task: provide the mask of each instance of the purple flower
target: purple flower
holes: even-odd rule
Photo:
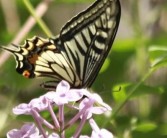
[[[105,129],[101,129],[97,126],[96,122],[92,119],[90,119],[89,122],[93,130],[92,133],[91,138],[113,138],[113,134],[107,130]]]
[[[22,126],[20,130],[16,129],[14,129],[8,132],[7,134],[7,138],[43,138],[43,136],[41,135],[39,135],[39,130],[34,126],[36,125],[32,124],[28,123],[30,124],[26,124]]]
[[[36,98],[30,101],[30,103],[26,104],[27,103],[23,103],[19,105],[14,108],[13,109],[13,113],[18,115],[21,114],[28,114],[26,115],[31,114],[32,109],[38,111],[42,111],[46,109],[47,109],[48,105],[47,99],[42,96],[40,98]]]
[[[22,126],[21,130],[19,130],[15,129],[7,133],[8,138],[16,138],[14,137],[21,138],[33,138],[31,137],[40,138],[60,138],[59,134],[53,133],[50,135],[47,133],[43,126],[44,125],[52,131],[57,132],[61,135],[62,138],[65,138],[65,130],[69,127],[73,125],[76,121],[80,121],[79,125],[72,137],[89,138],[88,136],[80,136],[81,131],[85,124],[87,120],[92,120],[92,115],[95,114],[102,114],[106,112],[107,111],[111,111],[111,107],[105,103],[103,101],[99,95],[90,93],[88,90],[84,89],[70,89],[70,85],[65,81],[61,81],[57,86],[56,90],[55,91],[51,91],[43,95],[38,98],[31,100],[28,104],[24,103],[19,105],[13,109],[13,112],[18,115],[21,114],[32,115],[35,121],[38,128],[37,130],[34,129],[34,125],[27,125],[27,127]],[[95,122],[90,121],[93,130],[92,135],[90,138],[103,138],[105,136],[110,137],[111,133],[104,129],[99,129],[96,124]],[[74,117],[66,122],[64,111],[64,110],[65,105],[66,106],[73,109],[73,110],[78,111]],[[52,120],[48,121],[42,116],[40,114],[41,111],[48,111]],[[57,105],[58,111],[56,114],[54,108],[55,107],[56,107]],[[40,132],[41,135],[39,135],[39,130]]]
[[[82,110],[83,108],[87,106],[88,108],[86,109],[87,115],[87,119],[91,118],[92,116],[92,114],[102,114],[107,111],[111,111],[111,107],[105,103],[103,101],[99,95],[97,94],[89,94],[89,97],[88,98],[84,98],[81,102],[79,106],[79,109]],[[96,104],[99,106],[94,106]]]
[[[46,93],[45,95],[41,96],[38,98],[31,100],[28,104],[24,103],[19,105],[13,109],[14,114],[18,114],[16,115],[23,114],[31,114],[31,111],[32,109],[38,111],[38,112],[41,111],[48,109],[48,104],[52,104],[51,105],[55,103],[57,105],[63,105],[68,103],[69,102],[74,102],[79,100],[87,93],[89,93],[84,89],[71,89],[70,91],[70,85],[65,81],[61,81],[58,85],[56,91],[56,92],[51,91],[51,92]]]
[[[54,124],[55,122],[55,127],[42,117],[41,116],[39,113],[39,111],[43,111],[44,110],[49,109],[50,105],[48,99],[43,96],[40,97],[32,100],[31,99],[30,103],[26,104],[25,103],[21,104],[13,109],[13,111],[14,113],[19,115],[20,114],[32,115],[39,129],[43,136],[45,136],[45,132],[42,126],[42,124],[46,124],[44,125],[48,127],[48,128],[53,129],[56,127],[57,129],[59,126],[55,116]]]
[[[48,138],[60,138],[60,136],[58,134],[54,133],[51,134],[51,136],[50,134]]]
[[[76,131],[73,136],[76,137],[78,137],[87,119],[90,119],[92,116],[92,114],[101,114],[107,111],[110,111],[111,109],[111,107],[105,103],[103,101],[100,96],[96,94],[92,94],[87,91],[85,91],[85,95],[88,96],[82,100],[79,106],[79,111],[77,115],[71,120],[70,121],[68,125],[73,124],[80,116],[81,120],[81,121]],[[98,106],[94,106],[96,102],[97,105],[98,103]]]
[[[58,105],[63,105],[68,103],[69,102],[73,102],[77,101],[83,97],[84,90],[82,89],[71,89],[70,91],[70,85],[65,81],[61,81],[57,86],[54,98],[51,94],[46,94],[45,96],[50,99],[51,98],[52,98],[54,102]]]
[[[13,109],[13,113],[17,115],[22,114],[31,114],[31,109],[28,104],[23,103],[21,104],[20,104],[14,108]]]
[[[105,129],[101,129],[97,126],[96,122],[92,119],[90,119],[89,122],[93,131],[92,132],[91,136],[90,137],[86,135],[82,135],[78,138],[113,138],[113,134],[112,133]]]

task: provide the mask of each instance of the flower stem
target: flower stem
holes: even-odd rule
[[[110,118],[110,120],[114,119],[117,114],[126,103],[134,93],[139,86],[156,70],[156,68],[152,68],[148,71],[147,75],[146,73],[145,75],[141,80],[140,82],[139,82],[132,88],[127,96],[124,101],[119,104],[114,110],[113,108],[112,114]],[[109,122],[108,120],[106,123]]]
[[[40,115],[34,110],[31,110],[32,114],[33,117],[36,122],[37,126],[38,126],[38,128],[43,136],[45,138],[47,138],[47,136],[42,126],[41,122],[39,118]]]
[[[54,123],[56,129],[60,129],[60,125],[56,116],[50,103],[48,103],[48,109],[50,113]]]
[[[61,134],[61,138],[65,138],[64,124],[64,105],[60,105],[59,108],[59,118],[60,126]]]
[[[72,125],[73,124],[79,119],[82,114],[83,117],[84,112],[87,110],[89,110],[87,109],[91,106],[89,105],[85,105],[85,107],[81,110],[68,122],[64,128],[65,129]]]
[[[88,114],[88,112],[85,112],[85,113],[82,117],[81,121],[76,131],[73,136],[73,138],[78,138],[81,131],[86,121]]]
[[[33,7],[29,0],[23,0],[24,3],[27,8],[31,14],[36,20],[39,25],[48,37],[54,36],[53,35],[49,29],[45,24],[43,21],[44,20],[42,20],[37,16],[36,15]],[[51,0],[46,0],[43,2],[48,2]]]

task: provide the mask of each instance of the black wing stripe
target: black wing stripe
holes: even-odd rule
[[[88,30],[88,28],[85,28],[81,33],[82,36],[86,45],[89,45],[91,42],[91,38],[90,34]]]
[[[44,67],[44,65],[41,69],[41,66],[37,65],[35,67],[35,71],[40,73],[40,69],[44,74],[45,71],[45,75],[48,74],[49,76],[51,75],[47,73],[54,72],[55,74],[59,74],[60,78],[64,78],[65,79],[71,83],[73,82],[74,78],[73,72],[72,71],[69,65],[66,61],[64,57],[61,54],[57,53],[52,53],[54,52],[49,50],[47,51],[42,53],[41,56],[43,58],[47,59],[48,62],[50,66],[49,65],[49,69],[48,67]],[[40,61],[36,62],[39,63],[39,62]]]
[[[79,45],[78,44],[79,48],[79,49],[83,49],[83,50],[86,54],[87,48],[87,46],[83,38],[81,33],[79,33],[74,37],[77,42]],[[77,48],[78,48],[78,47],[77,46]]]
[[[68,81],[72,82],[74,80],[74,76],[72,75],[73,73],[70,67],[70,66],[65,59],[61,54],[57,53],[56,54],[51,51],[47,51],[47,53],[54,61],[51,65],[51,69],[52,67],[54,71],[58,73],[60,73],[61,76],[65,78],[67,78]]]
[[[89,65],[88,63],[86,73],[84,80],[85,82],[88,81],[89,77],[93,70],[91,69],[95,67],[97,62],[99,59],[99,54],[95,53],[97,52],[92,49],[90,52],[90,56],[91,55],[88,60]]]
[[[78,40],[75,39],[76,45],[73,45],[73,48],[71,48],[71,44],[70,42],[66,43],[65,42],[66,50],[66,51],[68,54],[69,59],[68,57],[69,60],[71,64],[72,62],[72,66],[76,68],[73,69],[78,73],[76,74],[81,74],[77,77],[82,78],[83,74],[82,76],[83,69],[83,65],[85,58],[84,60],[84,55],[80,54],[80,53],[84,51],[79,50],[81,49],[77,47],[81,47],[78,41]],[[72,41],[74,41],[73,39]]]
[[[46,59],[41,57],[42,56],[38,56],[39,61],[40,61],[44,63],[48,64],[47,60]]]
[[[66,41],[72,38],[72,36],[73,36],[85,27],[89,25],[89,24],[94,22],[97,18],[100,18],[98,17],[102,15],[101,14],[105,11],[109,4],[115,2],[112,0],[98,0],[87,9],[79,14],[71,20],[68,22],[67,23],[62,29],[61,33],[60,33],[61,38],[62,41]]]
[[[44,66],[45,67],[49,67],[48,63],[46,63],[40,60],[37,60],[36,63],[36,65]]]
[[[79,50],[81,55],[85,56],[85,55],[87,51],[87,45],[89,45],[89,44],[86,39],[86,37],[83,33],[82,31],[81,34],[81,35],[84,42],[85,42],[84,45],[86,48],[83,48],[78,42],[74,37],[74,39],[76,42],[76,44]]]
[[[96,29],[94,24],[93,24],[89,26],[88,29],[89,33],[91,37],[92,39],[93,37],[96,33]]]
[[[99,71],[107,55],[108,54],[113,42],[118,28],[120,17],[120,5],[119,0],[114,0],[116,1],[112,1],[114,2],[109,4],[111,5],[107,8],[106,13],[107,14],[109,14],[105,17],[107,17],[107,26],[109,27],[101,29],[106,32],[107,32],[108,36],[105,42],[104,41],[105,46],[106,46],[101,55],[96,63],[96,64],[92,69],[91,73],[89,77],[90,79],[91,77],[91,81],[89,78],[87,81],[87,83],[85,80],[85,86],[90,86],[94,80],[96,76],[95,73],[96,75]],[[91,54],[90,52],[89,54]],[[111,9],[108,9],[109,8]]]
[[[68,48],[64,50],[66,51],[61,53],[64,54],[65,58],[66,57],[73,68],[75,70],[76,70],[76,66],[75,65],[74,67],[75,63],[73,59],[74,56],[75,58],[75,56],[71,54],[73,54],[72,49],[70,49],[73,44],[75,46],[76,45],[76,41],[75,40],[71,40],[71,44],[70,42],[68,42],[63,45],[66,45],[64,46]],[[65,53],[66,53],[66,54],[65,55]]]

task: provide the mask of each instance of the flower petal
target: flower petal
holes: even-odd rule
[[[47,100],[44,96],[40,96],[42,97],[36,98],[30,101],[29,106],[29,107],[37,110],[38,111],[42,111],[46,109],[47,109],[48,105],[48,101]]]
[[[102,114],[106,112],[107,111],[108,111],[106,108],[102,107],[92,107],[91,110],[92,113],[95,114]]]
[[[50,134],[48,138],[60,138],[60,136],[58,134],[54,133],[51,134],[51,136]]]
[[[28,104],[23,103],[21,104],[20,104],[14,108],[13,109],[13,113],[17,115],[24,114],[30,114],[31,108],[29,108]]]
[[[92,133],[91,138],[113,138],[113,134],[107,130],[105,129],[99,129],[98,125],[96,123],[93,119],[90,119],[89,122],[93,130]]]
[[[41,137],[43,136],[39,135],[39,131],[35,125],[31,123],[26,123],[28,124],[23,125],[20,130],[16,129],[10,130],[7,134],[7,138],[43,138]]]
[[[64,92],[65,93],[69,91],[70,90],[70,86],[69,83],[63,80],[64,81],[62,81],[58,84],[56,89],[56,93],[60,93]]]
[[[85,90],[83,89],[72,89],[67,93],[68,101],[71,102],[75,102],[81,99],[81,97],[82,99],[85,92]]]

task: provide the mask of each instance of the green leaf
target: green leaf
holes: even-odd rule
[[[126,88],[127,86],[128,88],[129,84],[117,84],[119,85],[115,85],[113,88],[112,93],[115,101],[117,102],[121,102],[125,100],[127,96],[126,91],[127,93]]]
[[[135,87],[136,84],[124,83],[120,84],[115,85],[112,91],[113,91],[112,93],[115,100],[115,101],[120,102],[124,100],[125,99],[132,88]],[[162,94],[165,90],[164,91],[163,87],[153,87],[145,85],[143,85],[143,84],[138,87],[138,88],[133,94],[130,98],[130,99],[134,98],[148,94],[148,95],[151,94]],[[119,92],[119,88],[121,88],[120,90]]]
[[[154,130],[158,127],[157,124],[156,124],[153,122],[142,122],[141,124],[137,125],[135,129],[136,131],[145,132],[153,131]]]
[[[132,96],[132,98],[135,97],[146,95],[155,94],[159,94],[157,95],[164,93],[164,91],[163,87],[155,87],[149,86],[142,84],[142,86],[141,84]],[[129,89],[129,87],[135,87],[133,85],[135,84],[130,85],[127,89],[128,91]]]
[[[100,71],[100,73],[101,73],[105,72],[110,65],[110,59],[108,58],[107,57]]]
[[[154,46],[150,46],[149,49],[149,55],[151,63],[152,68],[153,67],[157,67],[158,65],[158,67],[165,66],[167,65],[167,46],[153,45]]]
[[[125,52],[134,50],[135,48],[136,39],[121,39],[117,40],[117,39],[114,41],[113,48],[111,48],[115,51],[121,52]]]
[[[159,127],[159,131],[161,135],[167,135],[167,124],[163,124]]]

